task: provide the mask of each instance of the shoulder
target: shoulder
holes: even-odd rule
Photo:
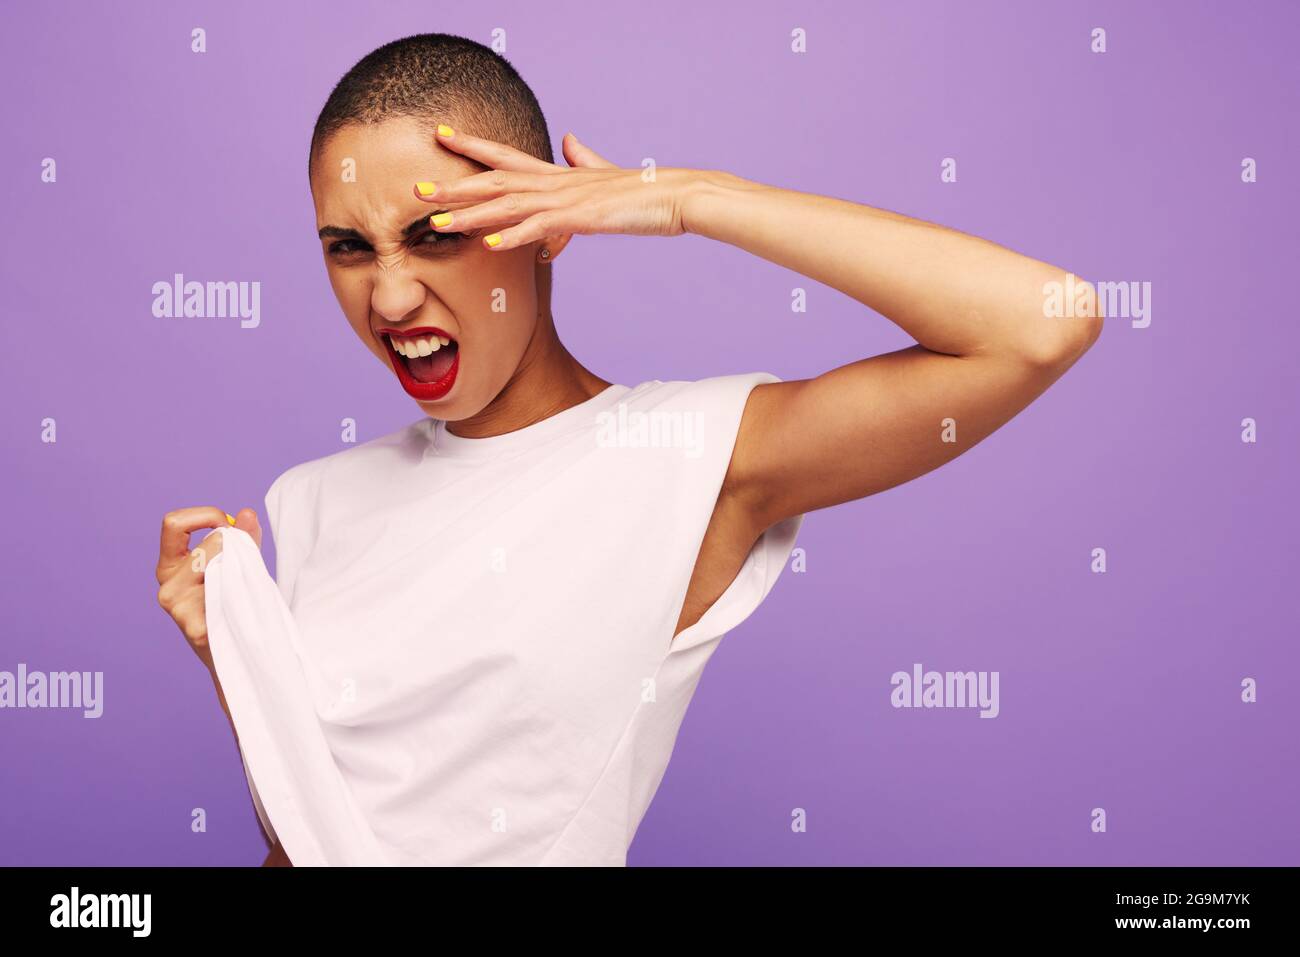
[[[647,409],[670,408],[710,415],[740,415],[750,394],[756,387],[782,381],[776,376],[767,372],[746,372],[689,380],[650,380],[633,387],[621,398],[620,403]]]
[[[614,402],[602,405],[595,422],[602,447],[647,447],[671,450],[686,447],[688,460],[696,463],[695,470],[706,461],[719,459],[724,466],[731,455],[750,396],[756,387],[781,381],[767,372],[751,372],[692,380],[649,380],[622,391]],[[664,454],[665,465],[679,457]]]
[[[727,460],[741,435],[750,429],[742,429],[742,421],[750,418],[751,396],[761,389],[781,384],[782,380],[769,372],[747,372],[689,380],[650,380],[628,390],[615,405],[602,410],[601,417],[609,425],[623,428],[678,429],[693,435]]]
[[[643,477],[653,474],[657,480],[684,488],[701,488],[711,504],[723,498],[730,504],[747,503],[744,464],[751,459],[741,446],[754,444],[756,432],[752,425],[752,397],[759,390],[779,386],[782,380],[769,372],[747,372],[691,380],[649,381],[628,390],[615,405],[604,408],[598,422],[600,446],[658,450],[658,454],[637,454],[634,466]]]
[[[285,500],[316,496],[326,479],[373,470],[395,455],[409,454],[421,437],[420,429],[427,428],[428,419],[422,419],[379,437],[290,466],[279,473],[269,485],[266,497],[268,510],[274,510]]]

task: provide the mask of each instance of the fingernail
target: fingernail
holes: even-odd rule
[[[439,124],[437,128],[437,135],[445,137],[452,137],[454,133],[453,129],[451,127],[444,124]]]
[[[233,526],[236,524],[236,519],[228,513],[225,513],[225,517],[230,525]]]
[[[432,196],[436,190],[436,185],[431,182],[417,182],[416,187],[420,195],[425,197]]]
[[[485,237],[484,240],[487,246],[492,247],[499,245],[502,241],[502,236],[498,233],[494,233]]]
[[[435,227],[444,227],[451,224],[453,217],[451,212],[443,212],[430,217],[431,225]]]

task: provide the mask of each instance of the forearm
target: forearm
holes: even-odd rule
[[[293,865],[279,841],[276,841],[270,851],[262,866],[265,867],[292,867]]]
[[[268,855],[262,866],[293,866],[279,841],[275,840]],[[228,719],[238,745],[238,733],[234,723],[220,683],[214,670],[212,670],[212,677],[219,702]]]
[[[214,668],[210,670],[211,677],[215,688],[219,703],[228,721],[238,743],[238,734],[220,682]]]
[[[928,350],[958,356],[999,353],[1054,354],[1067,342],[1089,337],[1086,323],[1044,317],[1044,283],[1066,281],[1064,271],[979,238],[894,213],[838,199],[758,184],[723,172],[704,171],[685,188],[681,222],[685,231],[722,241],[839,290],[890,319]]]

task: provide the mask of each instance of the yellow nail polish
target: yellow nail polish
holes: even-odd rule
[[[452,223],[453,217],[450,212],[443,212],[430,217],[431,224],[435,227],[445,227]]]
[[[444,124],[439,124],[437,128],[437,135],[444,137],[452,137],[454,133],[453,129],[451,127]]]
[[[236,523],[236,519],[228,513],[226,513],[225,516],[229,524],[233,527]]]
[[[485,237],[484,241],[488,247],[493,247],[499,245],[502,241],[502,236],[498,233],[494,233]]]
[[[431,182],[418,182],[416,185],[417,189],[421,196],[427,197],[433,195],[436,191],[436,185]]]

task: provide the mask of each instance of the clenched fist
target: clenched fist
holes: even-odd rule
[[[191,507],[168,512],[163,518],[159,559],[156,572],[159,585],[158,602],[174,620],[195,652],[216,679],[207,635],[204,593],[204,572],[207,564],[221,551],[221,536],[210,532],[193,550],[189,548],[189,537],[195,531],[229,525],[226,513],[215,507]],[[262,534],[255,510],[246,507],[235,516],[234,526],[248,533],[261,548]]]

